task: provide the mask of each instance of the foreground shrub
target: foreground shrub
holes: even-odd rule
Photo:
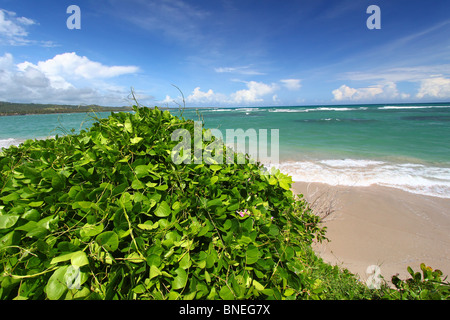
[[[450,300],[450,283],[448,283],[440,270],[434,270],[430,267],[422,263],[420,266],[422,273],[418,272],[414,272],[412,268],[408,266],[407,270],[411,277],[405,280],[401,280],[396,274],[392,278],[392,282],[396,288],[394,289],[385,291],[384,299],[405,300]]]
[[[260,163],[230,164],[173,164],[170,152],[178,142],[171,139],[172,130],[183,128],[193,132],[195,122],[173,116],[167,111],[134,107],[134,113],[115,113],[105,119],[98,119],[88,131],[46,140],[28,140],[18,147],[11,147],[0,153],[0,266],[0,299],[275,299],[320,298],[323,293],[322,281],[313,276],[304,260],[306,250],[314,240],[322,241],[325,230],[319,227],[319,219],[310,210],[304,200],[292,195],[290,178],[277,171],[267,172]]]

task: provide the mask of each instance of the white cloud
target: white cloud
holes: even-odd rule
[[[25,38],[28,36],[28,32],[26,29],[26,27],[36,24],[34,20],[24,17],[16,17],[16,13],[2,9],[0,9],[0,43],[5,43],[11,45],[25,45],[30,43],[31,41]]]
[[[134,66],[106,66],[98,62],[92,61],[84,56],[79,56],[74,52],[69,53],[65,53],[57,55],[51,59],[44,61],[39,61],[37,65],[34,65],[28,62],[18,64],[19,69],[23,69],[29,66],[35,67],[43,72],[50,77],[55,76],[61,76],[88,79],[109,78],[119,76],[125,74],[134,73],[138,71],[138,67]]]
[[[35,24],[33,20],[23,17],[16,18],[16,13],[2,9],[0,9],[0,34],[4,36],[12,37],[21,36],[27,36],[28,33],[23,26],[27,26]]]
[[[356,100],[364,98],[369,98],[370,93],[375,93],[372,88],[381,88],[383,92],[372,96],[380,97],[385,96],[393,98],[407,98],[412,95],[398,92],[396,88],[396,83],[401,82],[413,84],[419,84],[419,89],[414,95],[417,99],[430,98],[446,99],[450,98],[450,64],[435,65],[408,67],[391,68],[372,72],[349,72],[343,75],[341,79],[356,81],[370,81],[382,83],[369,88],[355,89],[344,85],[332,92],[336,101],[345,100]],[[391,86],[384,86],[387,82]]]
[[[387,82],[387,83],[375,85],[367,87],[359,88],[352,88],[346,85],[343,85],[339,88],[332,91],[333,96],[335,101],[370,101],[378,99],[392,99],[407,98],[410,96],[407,94],[399,92],[395,83],[393,82]]]
[[[442,77],[431,78],[422,80],[420,89],[416,96],[418,98],[430,97],[433,98],[450,98],[450,79]]]
[[[284,79],[279,81],[285,86],[285,87],[290,90],[297,90],[301,88],[301,80],[299,79]]]
[[[341,87],[332,91],[333,97],[334,95],[334,100],[339,101],[346,100],[350,100],[357,92],[357,90],[353,88],[351,88],[346,85],[342,85]]]
[[[260,82],[250,81],[245,83],[247,88],[236,91],[228,95],[214,92],[211,88],[207,91],[202,91],[200,87],[196,87],[190,95],[185,98],[187,103],[198,104],[234,105],[239,104],[251,104],[264,102],[264,97],[274,93],[278,88],[278,84],[267,84]],[[176,101],[180,102],[180,98],[175,99],[167,95],[161,103],[166,104]],[[275,101],[278,99],[278,95],[273,95],[271,100]]]
[[[35,25],[39,25],[38,21],[25,17],[17,17],[17,13],[8,10],[0,9],[0,45],[18,46],[37,45],[44,47],[54,47],[59,46],[52,41],[46,40],[36,40],[28,38],[29,34],[28,27]]]
[[[236,92],[231,95],[231,99],[236,103],[250,103],[261,102],[263,101],[262,97],[269,94],[273,93],[277,89],[277,85],[273,84],[269,85],[261,82],[249,81],[251,82],[247,82],[247,89],[240,90]]]
[[[84,57],[79,56],[74,53],[66,53],[58,55],[51,59],[44,61],[40,61],[36,64],[27,61],[15,64],[11,53],[6,53],[0,60],[0,100],[51,103],[69,103],[74,104],[85,103],[90,104],[94,103],[110,105],[123,104],[123,99],[130,93],[123,88],[111,82],[110,79],[118,76],[137,72],[138,68],[134,66],[107,66]]]
[[[226,96],[222,94],[216,93],[211,89],[210,89],[206,92],[201,91],[200,87],[196,87],[191,95],[189,95],[185,100],[189,103],[213,103],[222,101],[226,101]]]
[[[252,69],[251,70],[251,66],[241,66],[239,67],[224,67],[214,68],[215,72],[220,73],[230,73],[246,75],[264,75],[264,73],[259,72]]]
[[[348,72],[340,76],[340,79],[344,80],[359,81],[371,81],[398,82],[402,81],[411,82],[419,82],[425,79],[438,75],[445,76],[445,75],[450,76],[450,64],[443,64],[439,65],[421,66],[391,68],[373,71],[374,72]]]

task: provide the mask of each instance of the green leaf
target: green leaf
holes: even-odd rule
[[[41,201],[36,201],[34,202],[30,202],[28,205],[31,207],[39,207],[45,202]]]
[[[135,137],[130,139],[131,144],[136,144],[143,140],[143,138],[141,137]]]
[[[257,247],[253,245],[249,245],[247,250],[246,253],[246,262],[248,265],[256,263],[259,259],[260,258],[260,254],[258,249]]]
[[[73,203],[72,206],[73,209],[79,209],[79,208],[83,209],[87,209],[91,208],[94,204],[94,203],[87,201],[78,201]]]
[[[166,217],[170,215],[171,211],[170,207],[167,203],[166,201],[162,201],[157,207],[155,211],[155,215],[158,217]]]
[[[279,183],[281,188],[285,189],[286,190],[290,190],[290,184],[287,182],[283,180],[280,180]]]
[[[34,238],[39,239],[43,239],[48,233],[48,229],[44,227],[36,225],[36,227],[29,231],[26,235],[26,237]]]
[[[207,209],[208,208],[216,206],[222,206],[222,200],[220,199],[212,199],[214,200],[209,200],[206,205]]]
[[[85,265],[88,265],[89,263],[86,253],[82,251],[78,251],[74,253],[73,254],[70,260],[71,260],[71,265],[75,267],[81,267]]]
[[[13,227],[20,217],[19,215],[15,215],[7,214],[8,215],[4,215],[0,216],[0,229],[6,229],[12,227],[12,225]]]
[[[264,290],[264,286],[257,281],[255,280],[252,281],[253,286],[257,289],[255,290],[262,291]]]
[[[74,252],[69,253],[65,254],[55,257],[51,260],[50,264],[56,264],[60,262],[62,262],[70,260],[74,254]]]
[[[145,258],[143,256],[136,252],[133,252],[126,257],[127,261],[129,261],[135,263],[140,263],[145,261]]]
[[[64,185],[64,181],[65,182],[62,176],[57,174],[58,175],[53,176],[51,182],[52,186],[54,189],[55,190],[59,190],[63,189]]]
[[[229,286],[224,285],[219,292],[219,296],[224,300],[234,300],[235,298],[233,293],[230,288],[227,287]]]
[[[176,290],[184,288],[187,282],[187,274],[185,270],[181,268],[179,268],[174,272],[178,275],[173,279],[172,283],[172,287],[175,291]]]
[[[160,270],[155,265],[151,265],[150,270],[149,279],[151,279],[162,274]]]
[[[1,238],[0,239],[0,249],[13,245],[18,241],[18,235],[19,233],[15,231],[12,231],[8,233]]]
[[[100,234],[96,237],[96,241],[99,245],[104,247],[106,250],[110,251],[114,251],[118,249],[119,242],[119,238],[117,234],[113,231],[107,231]]]
[[[56,269],[50,278],[45,289],[46,295],[47,293],[47,298],[51,300],[57,300],[61,298],[63,294],[67,291],[68,288],[65,277],[68,266],[63,266],[57,269]]]
[[[211,281],[211,278],[208,272],[205,270],[205,275],[204,273],[205,279],[207,282],[208,283],[212,282]]]
[[[39,221],[40,217],[40,213],[35,209],[31,209],[24,213],[21,218],[22,218],[29,221]]]
[[[94,225],[92,224],[85,224],[80,230],[80,236],[84,238],[85,237],[92,237],[97,235],[102,232],[104,228],[103,224]]]
[[[186,253],[182,259],[180,260],[179,265],[182,269],[187,269],[191,266],[191,262],[189,253]]]
[[[212,176],[210,180],[211,184],[215,184],[219,179],[219,177],[217,176]]]
[[[217,171],[222,169],[222,166],[218,165],[211,165],[210,168],[211,170],[216,171]]]
[[[144,188],[144,184],[140,181],[136,179],[134,181],[133,179],[132,185],[131,185],[133,189],[137,190],[142,189]]]
[[[130,133],[132,133],[133,127],[130,119],[126,119],[124,125],[126,131]]]
[[[272,177],[269,178],[269,184],[271,185],[275,185],[277,183],[277,179],[276,178],[272,176]]]
[[[151,230],[155,229],[159,227],[159,222],[155,222],[154,224],[151,220],[147,220],[149,221],[146,221],[142,224],[138,224],[138,228],[142,229],[143,230]]]
[[[146,165],[138,165],[134,170],[137,178],[139,179],[141,178],[149,175],[149,167]]]
[[[15,201],[15,200],[19,199],[19,194],[17,192],[13,192],[6,196],[1,197],[0,200],[4,201],[5,202]]]

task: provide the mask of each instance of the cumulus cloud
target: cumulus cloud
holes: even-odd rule
[[[393,82],[386,82],[388,83],[374,85],[372,86],[360,88],[353,88],[346,85],[343,85],[337,89],[333,90],[332,92],[335,101],[369,101],[379,99],[391,99],[406,98],[410,96],[404,93],[400,93],[397,88],[396,84]]]
[[[301,88],[301,80],[299,79],[282,79],[284,80],[280,80],[280,81],[287,89],[292,90],[297,90]]]
[[[421,81],[421,85],[419,91],[416,96],[418,98],[430,97],[433,98],[450,98],[450,79],[442,77],[437,77],[433,78],[425,79]]]
[[[236,92],[231,95],[231,99],[236,103],[250,103],[261,102],[263,101],[262,97],[269,94],[273,93],[277,89],[277,85],[273,84],[269,85],[261,82],[251,81],[247,83],[247,89],[240,90]]]
[[[243,104],[245,105],[264,102],[264,98],[272,94],[278,89],[278,85],[274,83],[270,84],[263,83],[263,82],[250,81],[248,82],[244,82],[246,85],[246,89],[242,89],[234,92],[228,95],[215,92],[211,89],[207,91],[202,91],[200,87],[196,87],[190,95],[185,98],[186,102],[196,104],[216,104],[223,105],[225,104],[230,105]],[[168,96],[161,103],[171,103],[178,100]],[[278,99],[277,95],[273,95],[272,100],[274,101]]]
[[[393,68],[369,72],[349,72],[342,75],[341,80],[373,82],[383,84],[374,86],[367,88],[355,89],[344,85],[332,92],[336,101],[343,100],[356,100],[371,96],[371,92],[374,97],[381,97],[386,96],[394,98],[407,98],[412,95],[398,92],[396,88],[396,83],[417,84],[420,88],[413,95],[418,99],[430,98],[441,99],[446,99],[450,98],[450,64],[433,65],[408,67]],[[381,88],[382,92],[376,93],[373,88]],[[387,86],[384,84],[391,84]]]
[[[69,53],[65,53],[57,55],[54,57],[45,61],[39,61],[36,66],[29,62],[18,64],[18,68],[22,70],[30,66],[39,70],[40,70],[49,76],[63,76],[87,79],[104,78],[109,78],[119,76],[125,74],[134,73],[138,71],[138,67],[134,66],[106,66],[98,62],[92,61],[84,56],[79,56],[74,52]]]
[[[66,53],[58,55],[45,61],[40,61],[36,64],[26,61],[16,64],[11,53],[6,53],[0,60],[0,100],[51,103],[76,103],[117,104],[128,93],[122,88],[112,83],[110,79],[118,76],[137,72],[138,68],[134,66],[106,66],[99,62],[92,61],[86,57],[79,56],[75,53]]]

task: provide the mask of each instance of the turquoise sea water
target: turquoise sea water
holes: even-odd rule
[[[385,105],[312,106],[290,107],[230,108],[211,108],[199,109],[206,128],[219,128],[226,138],[226,129],[258,130],[267,128],[267,135],[270,141],[271,130],[279,130],[279,163],[271,164],[292,176],[295,181],[322,182],[334,185],[343,185],[366,186],[375,184],[399,188],[411,192],[442,197],[450,199],[450,104],[423,104],[397,105]],[[77,131],[82,127],[88,127],[92,120],[85,114],[60,114],[56,115],[33,115],[0,117],[0,148],[19,143],[26,139],[43,138],[64,134],[73,129]],[[199,120],[198,112],[193,109],[184,109],[183,117]],[[100,113],[98,116],[105,117],[110,113]],[[178,109],[171,112],[178,115]]]

